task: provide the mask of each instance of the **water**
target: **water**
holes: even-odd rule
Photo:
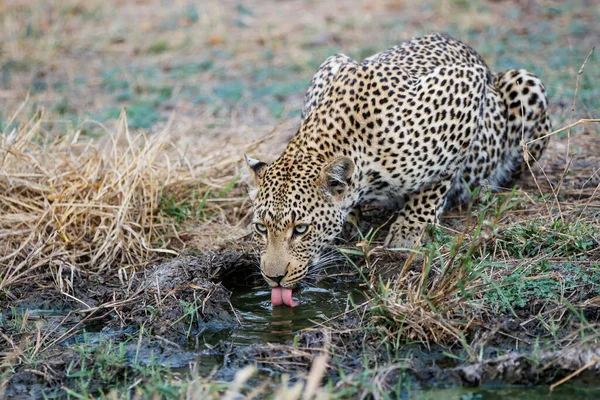
[[[356,302],[361,301],[365,296],[358,290],[358,286],[355,282],[351,284],[337,283],[324,287],[306,287],[298,292],[294,292],[294,298],[300,301],[300,305],[296,307],[278,306],[272,307],[271,302],[271,292],[265,287],[238,287],[233,290],[231,301],[232,305],[237,311],[241,323],[240,327],[231,331],[228,340],[237,345],[249,345],[257,343],[283,343],[293,338],[300,330],[317,325],[344,312],[350,307],[349,298]]]
[[[240,323],[237,327],[218,330],[206,330],[197,336],[197,343],[192,346],[196,354],[195,361],[197,371],[209,373],[213,368],[221,366],[223,359],[222,355],[211,352],[211,347],[222,341],[239,346],[266,343],[284,343],[293,339],[300,330],[317,325],[337,316],[351,308],[350,298],[357,303],[365,298],[354,281],[352,284],[336,283],[328,286],[306,287],[298,291],[294,291],[294,298],[301,303],[297,307],[271,306],[271,291],[265,286],[237,286],[233,288],[230,300],[232,305],[236,310]],[[187,369],[187,357],[179,357],[174,353],[167,363],[177,371],[185,373]],[[236,369],[227,369],[221,371],[227,379],[233,379]],[[190,354],[186,352],[185,356]]]
[[[232,291],[231,302],[236,311],[241,325],[234,327],[229,326],[211,327],[192,335],[188,344],[182,347],[149,341],[142,335],[143,341],[133,340],[127,344],[125,355],[127,359],[135,359],[141,363],[156,363],[171,367],[173,371],[189,375],[189,366],[193,363],[197,372],[208,376],[214,368],[222,368],[224,359],[222,352],[212,347],[222,341],[241,347],[262,343],[284,343],[293,339],[300,330],[316,326],[347,311],[352,309],[352,302],[356,304],[363,302],[365,298],[358,283],[332,282],[315,287],[306,287],[294,293],[294,298],[300,301],[300,305],[293,308],[282,306],[272,307],[270,299],[270,290],[264,286],[236,286]],[[574,399],[600,398],[600,386],[569,383],[559,387],[550,395],[547,385],[534,387],[502,385],[486,385],[474,388],[456,387],[443,388],[435,387],[436,382],[431,381],[432,387],[420,389],[417,384],[399,398],[431,400],[443,398],[447,400],[504,399]],[[95,322],[86,327],[86,332],[63,341],[62,345],[67,347],[77,343],[95,344],[100,341],[125,335],[137,335],[135,328],[131,327],[118,331],[101,329],[101,322],[97,327]],[[52,324],[61,321],[65,310],[48,310],[31,308],[29,312],[30,317],[44,317]],[[412,355],[424,361],[434,360],[439,366],[444,355],[431,349],[427,350],[417,347],[410,350]],[[236,371],[235,364],[223,369],[219,379],[232,380]],[[12,310],[18,315],[23,315],[24,310]]]

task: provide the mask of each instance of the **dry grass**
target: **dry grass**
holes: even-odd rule
[[[228,386],[227,390],[215,391],[214,385],[209,378],[196,378],[190,382],[186,393],[178,397],[182,399],[215,399],[232,400],[242,398],[248,399],[261,398],[274,393],[275,399],[286,400],[324,400],[334,397],[320,386],[327,366],[327,355],[318,355],[314,360],[305,381],[296,379],[292,384],[288,375],[284,375],[279,384],[269,380],[263,381],[258,386],[249,382],[257,372],[257,368],[253,365],[249,365],[237,371],[233,380]],[[118,398],[115,393],[114,399]]]
[[[138,268],[162,255],[171,255],[191,243],[197,247],[214,244],[214,236],[224,237],[233,245],[233,239],[242,235],[249,215],[249,205],[243,192],[235,183],[238,175],[237,162],[243,153],[255,151],[262,142],[273,139],[279,131],[272,131],[257,142],[247,144],[262,131],[255,126],[227,125],[203,148],[193,133],[211,131],[197,122],[175,128],[168,122],[161,132],[148,136],[142,131],[133,133],[128,130],[126,114],[122,114],[114,129],[101,127],[108,138],[92,140],[82,137],[78,129],[57,137],[54,130],[45,129],[44,113],[35,117],[0,136],[0,255],[0,290],[21,283],[34,274],[71,269],[100,273],[108,270]],[[427,282],[423,276],[404,269],[389,291],[393,296],[387,299],[388,311],[405,321],[414,321],[409,337],[431,338],[436,342],[448,337],[458,338],[471,321],[461,321],[459,326],[448,325],[452,311],[461,308],[452,302],[463,288],[457,286],[465,274],[463,262],[448,252],[441,257],[453,270]],[[585,203],[584,211],[595,208],[594,201],[598,195],[598,167],[594,165],[595,157],[575,174],[590,173],[584,179],[585,190],[570,184],[568,173],[575,159],[568,151],[565,160],[557,158],[561,149],[553,149],[551,162],[533,167],[539,170],[530,188],[543,196],[550,194],[550,200],[532,200],[526,211],[530,213],[545,213],[552,220],[555,206],[562,220],[569,219],[570,211],[582,214],[580,204]],[[4,27],[14,38],[13,56],[21,60],[22,52],[43,55],[46,45],[53,51],[61,51],[46,42],[38,42],[29,37],[22,38],[10,28],[15,23],[14,10],[6,16]],[[222,30],[224,21],[219,20],[213,33],[203,31],[202,41],[231,40]],[[128,46],[138,40],[150,46],[144,36],[134,36],[123,44],[117,41],[106,46],[118,45],[120,51],[136,53]],[[96,10],[78,9],[73,11],[78,19],[92,11],[104,17],[108,10],[102,6]],[[297,44],[278,54],[276,65],[289,56]],[[277,30],[270,33],[269,40],[276,44],[284,33]],[[431,255],[425,258],[422,269],[433,268]],[[64,37],[66,26],[56,25],[57,36]],[[237,53],[237,60],[252,56],[252,52]],[[34,18],[44,19],[40,9],[35,9]],[[370,10],[379,16],[381,3]],[[217,19],[224,17],[210,7],[209,15],[214,12]],[[248,40],[261,42],[263,33]],[[559,195],[569,195],[568,201],[558,201]],[[419,322],[431,320],[431,329]],[[60,9],[51,6],[51,13],[61,13]],[[359,28],[350,35],[362,36]],[[134,10],[125,7],[122,16]],[[216,121],[207,115],[207,125]],[[574,140],[567,145],[572,148],[578,141]],[[206,29],[204,24],[193,29]]]
[[[167,248],[174,234],[168,227],[159,209],[162,194],[165,187],[190,178],[175,173],[165,156],[168,145],[168,135],[157,135],[149,138],[142,134],[133,135],[127,128],[126,116],[123,112],[116,129],[101,146],[81,139],[76,131],[59,138],[44,136],[43,115],[39,115],[17,129],[0,135],[0,193],[0,244],[2,248],[0,289],[13,285],[27,278],[39,267],[54,269],[75,268],[98,273],[116,265],[124,268],[141,266],[152,260],[157,254],[174,253]]]
[[[373,298],[370,310],[372,316],[370,323],[383,329],[385,338],[392,343],[399,340],[419,341],[428,345],[456,343],[464,341],[464,335],[475,325],[479,325],[488,311],[483,308],[473,307],[470,301],[472,292],[485,286],[485,282],[491,278],[480,273],[480,268],[471,256],[479,250],[485,241],[478,237],[481,225],[467,221],[465,231],[459,234],[456,240],[446,246],[435,244],[409,253],[399,268],[398,262],[386,260],[386,252],[372,251],[371,258],[381,258],[373,263],[380,265],[375,271],[387,270],[387,274],[392,274],[392,279],[382,279],[375,273],[371,274],[370,282]]]
[[[41,113],[11,131],[0,133],[0,290],[29,281],[34,275],[39,285],[46,281],[41,276],[50,273],[63,293],[64,289],[60,279],[63,271],[80,271],[111,276],[142,267],[160,258],[176,255],[186,248],[207,248],[219,243],[234,246],[234,239],[244,235],[246,221],[249,215],[249,203],[241,185],[236,184],[239,178],[238,163],[245,152],[257,151],[265,140],[272,139],[279,131],[274,129],[260,140],[241,145],[235,142],[217,148],[212,144],[189,152],[189,125],[168,123],[163,131],[149,136],[142,131],[131,132],[127,126],[127,115],[124,110],[113,130],[99,124],[106,133],[102,138],[93,139],[83,136],[76,129],[58,137],[44,128],[48,122]],[[245,131],[248,127],[238,126],[236,132]]]
[[[0,118],[0,176],[0,299],[18,300],[20,292],[49,284],[69,298],[72,291],[64,277],[77,271],[93,273],[105,280],[190,248],[243,247],[250,208],[242,186],[237,184],[241,155],[248,152],[269,162],[281,151],[299,121],[291,112],[301,107],[303,91],[278,92],[278,85],[309,80],[317,64],[337,50],[359,58],[415,35],[440,29],[461,38],[482,53],[494,71],[519,66],[535,69],[550,90],[553,122],[566,125],[575,120],[597,118],[596,53],[581,63],[597,38],[598,28],[590,9],[553,0],[538,4],[433,0],[419,6],[404,0],[361,2],[307,2],[208,1],[191,8],[188,1],[111,2],[71,0],[67,2],[7,2],[0,5],[0,45],[4,58],[0,63],[0,98],[6,102]],[[565,286],[573,268],[591,269],[600,257],[600,243],[590,251],[564,252],[566,248],[576,247],[587,227],[600,226],[600,145],[597,124],[583,123],[570,129],[555,131],[543,160],[531,161],[532,174],[524,177],[515,195],[518,205],[495,214],[494,203],[446,214],[442,232],[457,239],[425,250],[415,263],[401,261],[382,251],[362,248],[368,256],[363,264],[397,269],[389,282],[371,277],[371,297],[361,308],[360,323],[332,331],[331,353],[356,358],[351,347],[346,350],[339,336],[361,336],[365,346],[399,345],[412,341],[464,348],[473,362],[487,344],[482,331],[498,336],[513,335],[495,324],[502,318],[515,318],[527,333],[514,342],[526,347],[530,332],[545,338],[558,336],[548,344],[562,347],[598,341],[588,328],[599,329],[597,319],[570,318],[579,311],[598,307],[600,299],[581,288],[561,293],[560,299],[532,301],[518,316],[487,301],[485,295],[516,284],[506,278],[516,270],[529,282],[552,281]],[[307,368],[318,351],[323,351],[308,379],[307,392],[317,393],[326,367],[336,369],[336,360],[318,345],[272,347],[256,362],[278,367],[282,371]],[[104,113],[109,108],[153,104],[145,117],[163,117],[146,130],[128,130],[126,114],[117,119]],[[261,395],[273,389],[273,381],[251,388],[251,369],[241,371],[227,394]],[[214,391],[212,375],[191,381],[187,397],[221,397],[226,390]],[[386,391],[385,376],[399,366],[375,366],[377,390]],[[280,398],[299,398],[303,384],[279,386]],[[534,241],[544,250],[521,258],[509,247],[530,247]],[[519,235],[512,228],[538,220],[537,234]],[[368,363],[358,365],[353,377],[338,382],[336,389],[361,378]],[[544,260],[563,269],[528,273]],[[276,117],[266,103],[276,97],[284,111]],[[174,74],[207,60],[210,68]],[[239,99],[228,99],[228,89],[239,89]],[[265,87],[274,93],[260,98]],[[5,347],[16,338],[3,337]],[[167,98],[156,95],[167,88]],[[575,228],[560,230],[556,224]],[[120,92],[124,83],[130,92]]]

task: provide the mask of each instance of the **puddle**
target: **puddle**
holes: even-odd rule
[[[211,349],[220,342],[225,342],[242,348],[256,344],[277,343],[281,344],[293,339],[300,330],[317,325],[346,311],[350,303],[350,298],[355,302],[363,302],[364,296],[358,287],[358,282],[346,283],[337,282],[328,285],[324,284],[314,287],[306,287],[294,293],[294,298],[301,302],[297,307],[271,306],[271,292],[265,285],[255,286],[246,286],[238,285],[233,288],[230,300],[232,305],[236,309],[240,324],[234,328],[215,330],[214,326],[199,333],[189,340],[186,351],[178,355],[174,353],[162,360],[181,373],[189,372],[188,367],[177,363],[192,361],[188,358],[190,349],[195,352],[196,371],[208,373],[214,368],[222,366],[223,355]],[[221,376],[231,380],[236,371],[226,368],[221,371]]]
[[[60,308],[44,306],[62,297],[39,293],[9,309],[0,310],[0,328],[6,325],[15,330],[21,329],[23,317],[27,311],[29,322],[35,321],[45,331],[53,330],[59,336],[76,327],[74,334],[61,342],[54,355],[60,362],[64,379],[68,378],[68,366],[82,358],[76,349],[88,346],[90,353],[110,341],[112,352],[117,348],[128,366],[156,364],[167,367],[183,376],[190,375],[190,365],[197,373],[230,382],[240,367],[275,354],[279,357],[293,357],[280,348],[261,345],[291,342],[301,330],[323,324],[366,300],[358,280],[327,279],[313,286],[306,286],[293,294],[301,304],[295,308],[271,305],[271,293],[265,283],[250,279],[256,267],[256,260],[242,253],[226,252],[221,254],[211,253],[172,260],[139,273],[131,285],[131,291],[137,295],[135,302],[125,302],[117,315],[108,311],[96,318],[85,319],[86,313],[69,313],[70,307]],[[464,364],[447,355],[444,349],[407,343],[397,356],[411,361],[411,372],[407,377],[411,385],[411,395],[399,397],[421,399],[484,399],[505,398],[526,399],[547,398],[549,386],[483,386],[475,388],[460,387],[466,381],[529,383],[543,384],[557,380],[544,374],[523,355],[518,354],[499,361],[492,360],[486,364]],[[88,304],[105,304],[112,301],[121,288],[118,284],[114,286],[98,287],[97,283],[82,281],[75,296],[85,297]],[[583,349],[540,358],[542,365],[554,365],[552,360],[567,360],[557,366],[563,375],[580,367],[570,362],[598,356]],[[551,398],[600,398],[598,386],[565,386],[557,389]],[[350,368],[359,368],[364,343],[358,334],[343,342],[347,353],[343,361]],[[307,349],[319,342],[318,334],[310,332],[299,339],[299,346]],[[10,390],[17,390],[20,381],[31,383],[39,378],[24,371]],[[298,370],[302,371],[311,363],[310,354],[293,360]],[[279,369],[263,364],[258,379]],[[344,323],[353,326],[351,315]],[[598,383],[579,377],[581,381]],[[286,371],[293,373],[288,364]]]
[[[259,343],[283,343],[294,338],[297,332],[301,330],[323,322],[344,312],[350,304],[349,300],[350,296],[354,302],[360,302],[364,297],[355,281],[350,284],[337,282],[328,286],[306,287],[294,294],[294,298],[300,301],[300,305],[293,308],[285,306],[271,306],[271,291],[266,286],[252,287],[238,287],[233,290],[231,300],[233,306],[237,311],[242,326],[232,330],[228,339],[232,344],[244,346]]]

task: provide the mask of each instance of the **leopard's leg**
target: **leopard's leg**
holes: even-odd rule
[[[527,157],[521,164],[521,168],[517,168],[510,179],[514,180],[518,178],[522,172],[533,166],[536,161],[538,163],[549,141],[549,136],[546,136],[552,131],[550,119],[546,111],[538,122],[525,138],[523,143],[526,145]]]
[[[404,206],[399,213],[397,219],[392,225],[385,241],[385,246],[389,248],[411,248],[415,245],[429,224],[437,224],[446,204],[447,196],[455,176],[449,176],[413,194],[409,195]]]
[[[538,77],[524,69],[517,69],[503,72],[496,77],[496,85],[503,101],[504,114],[507,122],[506,131],[507,140],[499,166],[495,170],[491,180],[494,185],[501,185],[517,178],[528,167],[524,157],[523,145],[528,143],[527,148],[530,167],[534,164],[535,160],[539,160],[548,142],[549,137],[545,137],[551,130],[550,121],[548,117],[548,101],[545,87]]]
[[[475,135],[464,161],[460,167],[448,196],[448,208],[468,202],[478,187],[485,186],[489,183],[489,179],[498,165],[507,141],[506,132],[506,121],[503,115],[503,101],[501,95],[495,87],[488,87],[483,118]]]
[[[341,236],[343,239],[350,240],[354,238],[358,233],[360,229],[360,223],[362,215],[360,205],[352,208],[348,215],[344,224]]]
[[[497,76],[493,88],[488,88],[486,95],[485,122],[477,132],[468,154],[449,195],[450,206],[467,202],[476,188],[480,186],[486,186],[493,190],[500,190],[518,178],[520,174],[540,158],[548,142],[546,135],[550,132],[550,123],[547,112],[548,102],[545,89],[538,77],[523,69],[505,71]],[[528,163],[525,161],[523,147],[528,141]]]

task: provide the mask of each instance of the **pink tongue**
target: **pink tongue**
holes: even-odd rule
[[[272,306],[276,306],[284,304],[290,307],[294,307],[300,304],[299,302],[292,300],[292,289],[288,288],[278,287],[273,287],[271,295]]]

